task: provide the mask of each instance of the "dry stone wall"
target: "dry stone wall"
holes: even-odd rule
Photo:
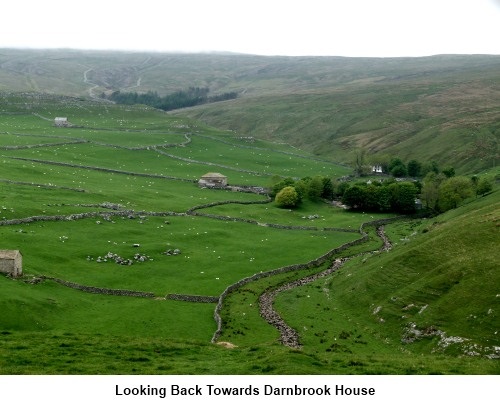
[[[230,166],[206,161],[202,161],[178,156],[177,155],[169,154],[156,148],[154,148],[155,151],[170,158],[179,160],[184,161],[190,163],[200,164],[206,166],[210,166],[217,167],[234,171],[244,173],[258,175],[264,175],[269,176],[273,175],[272,173],[260,172],[242,169],[237,167]]]
[[[197,182],[197,180],[174,177],[175,176],[169,176],[154,174],[141,173],[125,171],[113,169],[98,167],[83,165],[78,165],[69,163],[26,158],[16,157],[9,157],[10,159],[40,163],[58,166],[70,167],[75,168],[92,170],[96,171],[127,175],[131,176],[153,178],[157,178],[195,183]]]
[[[191,143],[191,139],[188,135],[184,135],[186,141],[179,143],[175,143],[167,144],[167,143],[155,145],[144,146],[134,147],[130,147],[119,145],[102,143],[100,142],[92,141],[92,143],[102,146],[108,147],[128,150],[132,151],[143,150],[148,150],[152,149],[159,153],[165,154],[156,148],[167,148],[180,147],[184,147]]]
[[[216,342],[222,333],[222,320],[220,313],[225,299],[230,293],[251,282],[258,280],[262,278],[293,271],[315,268],[320,266],[335,256],[351,247],[361,244],[367,241],[369,237],[364,228],[371,226],[380,226],[406,218],[405,216],[398,216],[363,223],[359,228],[360,238],[332,249],[323,255],[306,263],[286,266],[266,272],[258,273],[240,280],[232,285],[228,286],[220,296],[214,312],[214,319],[217,325],[217,329],[212,338],[212,342]],[[288,336],[293,340],[291,332]]]
[[[45,279],[53,281],[65,286],[71,288],[79,290],[90,293],[120,296],[151,298],[155,297],[154,293],[129,290],[115,289],[103,288],[99,287],[87,286],[63,280],[57,278],[44,276],[40,276],[41,279]]]
[[[87,141],[81,140],[82,141],[65,142],[55,143],[35,144],[31,145],[27,145],[5,146],[1,146],[0,149],[7,150],[19,150],[36,148],[49,147],[61,146],[88,143]]]
[[[202,303],[215,303],[219,301],[219,297],[211,296],[188,295],[178,294],[168,294],[165,298],[167,299],[174,300],[191,302]]]
[[[185,216],[185,213],[167,212],[151,212],[127,210],[119,210],[121,211],[92,212],[64,215],[44,216],[35,216],[23,218],[0,221],[0,226],[17,225],[43,221],[70,221],[97,217],[108,218],[112,216],[118,216],[132,218],[136,216],[157,216],[161,217],[170,216]]]
[[[56,189],[68,190],[78,192],[85,192],[85,190],[84,189],[68,187],[43,184],[28,182],[24,182],[16,181],[5,179],[0,179],[0,182],[5,183],[18,185],[27,186],[31,186],[39,188]]]

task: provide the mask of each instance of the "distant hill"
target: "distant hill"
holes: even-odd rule
[[[162,96],[191,87],[209,88],[210,96],[233,91],[239,95],[237,99],[178,110],[174,114],[187,115],[219,128],[232,130],[245,135],[285,142],[339,162],[350,163],[352,152],[358,148],[366,148],[370,161],[377,162],[390,156],[427,161],[434,160],[440,164],[454,166],[458,173],[470,173],[494,166],[498,159],[498,139],[500,135],[500,56],[478,55],[445,55],[417,58],[274,57],[226,54],[178,54],[59,50],[22,50],[2,49],[0,53],[0,91],[32,91],[96,98],[114,91],[145,93],[152,90]]]

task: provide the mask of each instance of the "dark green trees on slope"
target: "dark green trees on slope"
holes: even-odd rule
[[[405,214],[415,212],[416,207],[415,202],[418,194],[418,190],[415,184],[411,182],[391,182],[389,183],[375,182],[370,184],[362,183],[357,183],[347,188],[344,192],[342,198],[342,202],[353,210],[375,212],[392,212]]]
[[[274,198],[278,206],[282,207],[291,208],[298,206],[304,199],[307,199],[314,202],[324,199],[332,200],[334,196],[334,187],[330,178],[321,176],[317,176],[313,177],[306,177],[299,180],[295,180],[291,178],[286,178],[281,180],[275,181],[271,188],[270,196]],[[295,197],[291,197],[292,193]]]
[[[150,91],[146,93],[126,92],[116,91],[112,93],[107,98],[118,103],[127,105],[142,104],[154,107],[165,111],[169,111],[182,108],[190,107],[202,104],[233,99],[237,98],[237,92],[230,92],[208,97],[209,89],[207,88],[191,87],[187,90],[181,90],[162,97],[156,92]]]
[[[456,208],[466,199],[475,195],[477,196],[484,195],[492,191],[493,187],[493,182],[489,179],[485,177],[479,178],[477,175],[470,178],[464,176],[448,177],[443,173],[438,174],[431,172],[423,179],[423,183],[421,196],[426,208],[439,212],[444,212]]]

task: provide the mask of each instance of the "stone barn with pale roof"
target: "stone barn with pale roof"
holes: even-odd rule
[[[227,177],[219,173],[208,173],[204,175],[199,179],[198,183],[200,187],[205,187],[214,188],[218,187],[222,188],[227,186]]]
[[[0,273],[4,273],[13,277],[18,277],[22,275],[22,253],[18,250],[0,250]]]
[[[67,127],[69,126],[69,122],[67,117],[56,117],[54,120],[54,125],[58,127]]]

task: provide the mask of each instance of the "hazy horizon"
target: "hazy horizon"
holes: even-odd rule
[[[414,57],[447,54],[477,54],[500,55],[497,27],[500,16],[500,0],[477,0],[473,2],[466,0],[424,0],[410,4],[396,0],[355,0],[350,2],[331,0],[273,0],[261,0],[234,2],[227,0],[204,1],[200,0],[188,0],[179,3],[166,1],[144,0],[138,4],[110,1],[87,0],[84,4],[69,4],[62,0],[47,0],[43,2],[28,0],[24,2],[10,3],[3,6],[2,15],[7,16],[0,27],[0,48],[29,49],[70,49],[136,52],[185,53],[228,53],[269,56],[332,56],[355,57]]]

